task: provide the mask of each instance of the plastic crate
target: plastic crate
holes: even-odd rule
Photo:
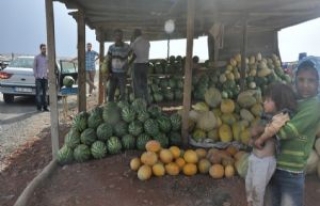
[[[60,91],[61,95],[71,95],[78,94],[78,85],[74,85],[71,87],[62,87]]]

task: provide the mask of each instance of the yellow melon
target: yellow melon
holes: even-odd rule
[[[180,157],[176,159],[175,162],[179,167],[181,170],[186,163],[185,160],[181,157]]]
[[[152,166],[152,171],[154,175],[158,177],[166,175],[165,174],[165,169],[163,163],[159,162],[155,164]]]
[[[196,164],[190,163],[186,163],[188,164],[185,164],[182,170],[185,175],[190,176],[195,175],[197,172],[197,168]]]
[[[151,140],[147,142],[145,146],[146,150],[149,151],[154,152],[156,153],[160,151],[161,147],[160,143],[156,140]]]
[[[205,158],[207,154],[207,151],[203,148],[197,148],[196,150],[195,148],[196,155],[197,153],[198,159],[200,159]]]
[[[172,162],[173,158],[173,155],[169,149],[161,149],[159,155],[161,162],[165,163],[169,163]]]
[[[224,169],[224,173],[225,177],[230,178],[228,177],[233,177],[235,174],[235,169],[233,165],[226,165]]]
[[[231,142],[233,138],[232,133],[230,126],[226,124],[222,124],[219,128],[219,132],[220,140],[223,142]]]
[[[156,153],[151,151],[148,151],[144,152],[141,156],[141,162],[144,164],[151,166],[155,164],[158,160],[158,157]]]
[[[141,161],[140,158],[136,157],[132,159],[131,158],[130,165],[131,170],[136,171],[138,170],[141,165]]]
[[[210,176],[216,179],[222,178],[224,175],[224,167],[220,164],[214,164],[210,167],[209,172]]]
[[[187,163],[197,163],[198,161],[198,157],[197,153],[193,150],[191,149],[187,149],[189,150],[186,150],[184,154],[184,158]]]
[[[201,159],[198,163],[198,168],[200,173],[202,174],[206,174],[208,173],[211,166],[211,164],[209,160],[207,159]]]
[[[232,113],[235,109],[235,102],[231,99],[226,99],[222,100],[222,101],[220,105],[220,108],[223,114],[224,113]]]
[[[142,165],[139,169],[137,175],[139,179],[143,181],[146,180],[150,179],[152,175],[152,170],[150,166],[146,165]]]
[[[176,146],[173,146],[169,147],[169,149],[171,152],[173,156],[174,159],[175,157],[175,159],[179,157],[180,157],[180,152],[181,154],[180,148]]]
[[[178,175],[180,171],[180,170],[179,166],[175,163],[173,162],[171,162],[165,165],[165,167],[166,173],[170,175]]]

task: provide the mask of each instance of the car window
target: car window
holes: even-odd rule
[[[77,73],[77,69],[74,63],[69,61],[65,61],[61,60],[61,66],[62,70],[61,72],[62,74],[73,73]]]
[[[9,66],[12,67],[27,68],[33,68],[33,64],[34,60],[33,58],[17,58],[15,59],[11,62]]]

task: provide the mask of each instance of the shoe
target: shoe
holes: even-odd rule
[[[48,112],[51,111],[47,108],[44,108],[43,110],[44,112]]]
[[[37,108],[37,111],[40,112],[42,111],[41,108]]]

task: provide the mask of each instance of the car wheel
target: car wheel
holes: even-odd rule
[[[14,101],[14,95],[10,94],[3,94],[3,98],[5,103],[13,103]]]

